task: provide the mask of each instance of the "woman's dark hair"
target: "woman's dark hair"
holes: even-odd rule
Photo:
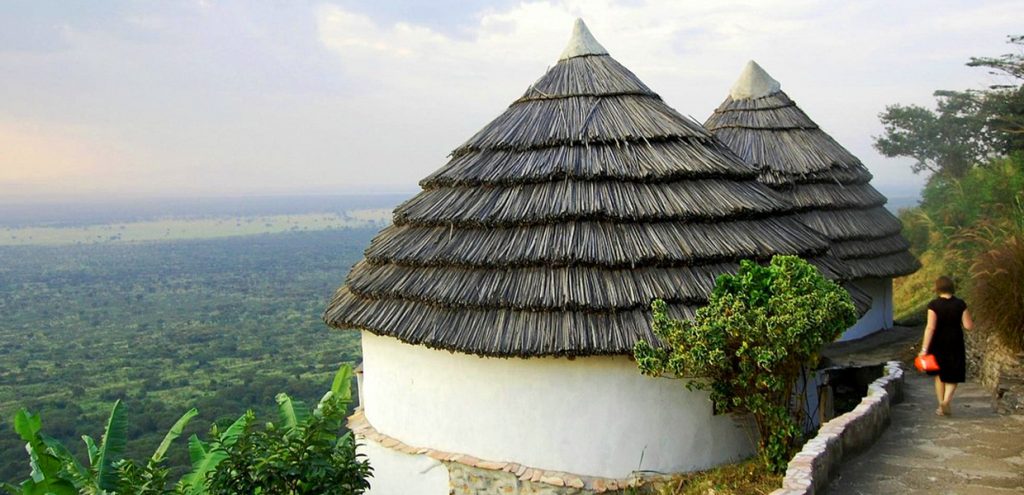
[[[950,277],[946,276],[941,276],[936,279],[935,284],[935,289],[937,293],[942,294],[955,294],[955,283]]]

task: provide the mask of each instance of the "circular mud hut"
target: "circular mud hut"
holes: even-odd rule
[[[708,118],[705,125],[713,134],[749,163],[760,169],[759,180],[789,198],[798,209],[801,221],[831,240],[831,253],[844,262],[853,286],[872,298],[871,308],[843,335],[842,341],[857,338],[893,326],[892,278],[915,272],[921,265],[908,250],[910,244],[901,234],[901,222],[883,206],[888,200],[870,185],[871,174],[859,160],[826,133],[783,92],[779,83],[765,72],[756,62],[750,60],[724,102]]]
[[[614,491],[631,483],[637,470],[668,474],[696,470],[744,458],[755,450],[747,424],[727,415],[714,415],[706,393],[685,390],[677,381],[641,376],[630,356],[638,339],[658,342],[649,325],[651,300],[663,297],[677,317],[689,317],[705,302],[717,275],[736,270],[740,258],[766,260],[775,254],[797,254],[809,259],[832,278],[844,267],[827,253],[828,240],[801,222],[788,200],[757,180],[758,173],[698,123],[679,114],[604,49],[578,20],[569,44],[557,62],[503,113],[454,151],[448,164],[421,181],[421,192],[395,209],[392,225],[380,231],[331,301],[324,318],[331,327],[361,330],[363,359],[360,387],[361,407],[349,421],[374,469],[373,494],[503,493],[506,487],[534,485],[548,494],[563,490]]]

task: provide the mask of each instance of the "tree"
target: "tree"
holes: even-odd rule
[[[790,407],[801,367],[814,365],[821,347],[836,338],[856,320],[856,312],[848,292],[822,276],[815,267],[795,256],[776,256],[766,267],[751,261],[743,261],[736,275],[720,275],[706,307],[699,308],[693,320],[675,320],[668,316],[665,302],[658,300],[653,303],[653,329],[662,345],[640,341],[635,347],[634,354],[641,372],[648,375],[670,374],[685,379],[687,389],[708,391],[716,413],[752,415],[758,427],[760,455],[772,471],[784,471],[800,431]]]
[[[875,148],[884,155],[890,157],[910,157],[916,160],[911,169],[916,173],[927,171],[933,174],[960,178],[975,164],[991,151],[991,147],[986,136],[985,118],[980,115],[981,102],[977,96],[971,92],[936,91],[937,110],[933,111],[917,105],[890,105],[879,116],[885,130],[885,136],[875,138]]]
[[[998,57],[971,57],[967,65],[971,67],[983,67],[991,69],[990,74],[1008,76],[1015,79],[1024,79],[1024,57],[1019,53],[1012,53],[1008,54],[1004,54]],[[1024,47],[1024,35],[1012,35],[1007,37],[1009,44],[1019,47]],[[996,85],[992,88],[1010,87],[1014,86]]]
[[[1008,36],[1008,43],[1018,48],[1018,53],[1011,53],[996,57],[972,57],[967,65],[971,67],[980,67],[990,69],[989,74],[1010,79],[1008,84],[995,84],[990,86],[985,99],[988,120],[987,125],[995,131],[996,145],[998,151],[1003,154],[1009,154],[1015,151],[1024,150],[1024,86],[1018,83],[1024,80],[1024,55],[1020,51],[1024,46],[1024,36]]]
[[[1018,52],[996,57],[972,57],[967,66],[990,68],[990,73],[1010,78],[1011,84],[994,85],[985,90],[949,91],[944,90],[936,91],[937,106],[935,111],[916,105],[889,105],[879,116],[885,132],[882,137],[876,137],[874,145],[879,152],[888,157],[909,157],[915,160],[912,170],[916,173],[927,171],[937,176],[956,179],[964,176],[974,166],[985,162],[986,158],[994,154],[1007,155],[1024,148],[1024,87],[1019,82],[1024,79],[1024,57]],[[1024,36],[1011,36],[1008,41],[1015,46],[1024,45]]]

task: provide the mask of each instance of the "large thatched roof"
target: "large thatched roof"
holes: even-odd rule
[[[578,21],[573,39],[560,60],[506,110],[454,152],[449,163],[420,182],[423,191],[394,210],[394,223],[380,232],[328,306],[324,319],[334,327],[363,329],[410,343],[480,355],[511,356],[629,354],[638,339],[657,341],[649,326],[650,301],[665,298],[677,316],[689,316],[705,302],[717,275],[734,270],[741,258],[766,259],[777,252],[806,256],[833,277],[845,267],[825,254],[829,242],[799,221],[789,201],[757,181],[757,171],[730,151],[699,124],[679,114],[604,50]]]
[[[705,125],[737,154],[761,169],[760,180],[789,197],[801,212],[800,217],[805,223],[833,241],[832,253],[844,260],[854,278],[901,276],[916,271],[921,265],[908,250],[909,242],[900,235],[900,221],[883,206],[887,199],[870,185],[871,174],[859,160],[821,129],[781,90],[780,85],[752,60],[747,66],[727,98],[709,118]]]

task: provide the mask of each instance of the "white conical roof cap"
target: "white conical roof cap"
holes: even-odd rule
[[[730,94],[731,98],[735,100],[744,99],[754,99],[770,95],[781,91],[781,86],[779,82],[771,77],[759,64],[752,60],[748,62],[740,76],[731,89]]]
[[[574,25],[572,35],[566,47],[558,59],[563,60],[575,57],[587,55],[607,55],[608,53],[605,49],[593,36],[582,19],[578,17]]]

